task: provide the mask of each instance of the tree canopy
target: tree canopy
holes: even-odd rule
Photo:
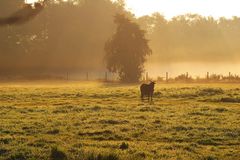
[[[179,15],[170,20],[166,20],[162,15],[156,13],[150,16],[145,16],[138,19],[138,23],[146,30],[148,31],[147,37],[151,40],[150,45],[153,51],[153,55],[151,57],[151,61],[155,61],[157,63],[167,63],[190,62],[200,62],[198,63],[207,62],[213,63],[218,62],[227,62],[240,61],[239,55],[237,56],[240,52],[240,35],[239,37],[240,29],[240,18],[234,17],[231,19],[227,19],[223,17],[219,19],[215,19],[211,17],[204,17],[200,15],[194,14]]]
[[[109,37],[114,33],[115,27],[113,20],[113,16],[117,13],[125,12],[122,6],[117,2],[113,2],[109,0],[77,0],[68,2],[62,1],[50,1],[41,13],[36,17],[27,23],[20,25],[12,25],[0,27],[0,73],[17,75],[15,74],[27,74],[54,73],[69,71],[70,72],[81,71],[104,70],[103,58],[104,56],[104,44]],[[25,0],[20,1],[18,0],[0,0],[0,17],[4,17],[9,16],[21,8]],[[7,7],[9,11],[5,9]]]
[[[148,44],[148,40],[145,37],[145,31],[141,30],[138,24],[129,20],[126,16],[117,14],[114,21],[117,25],[117,29],[116,32],[109,41],[107,41],[105,46],[106,56],[107,69],[112,72],[118,73],[120,80],[124,82],[137,82],[140,78],[144,70],[144,63],[146,60],[146,56],[151,55],[151,50]]]

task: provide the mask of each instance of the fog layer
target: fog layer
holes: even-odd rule
[[[167,20],[159,14],[154,14],[150,16],[141,17],[137,19],[125,10],[122,1],[113,3],[111,0],[83,0],[67,2],[59,1],[49,3],[40,14],[30,21],[21,25],[7,25],[0,28],[0,69],[1,75],[23,73],[36,74],[42,72],[73,72],[105,70],[104,55],[105,57],[104,46],[105,42],[112,36],[116,28],[113,18],[116,13],[125,13],[134,21],[138,23],[142,29],[146,31],[146,35],[150,42],[150,46],[154,53],[149,57],[145,68],[150,72],[157,74],[167,71],[176,73],[191,70],[197,73],[204,72],[209,69],[202,69],[203,66],[208,66],[217,72],[225,72],[226,68],[237,70],[235,65],[240,61],[240,18],[227,19],[223,18],[216,20],[210,17],[203,17],[199,15],[190,14],[175,17],[171,20]],[[0,14],[2,20],[23,7],[23,1],[15,0],[0,0]],[[179,64],[190,64],[190,67],[179,67]],[[223,67],[224,65],[229,66],[232,64],[233,67]]]

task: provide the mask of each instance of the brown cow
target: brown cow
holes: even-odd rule
[[[148,101],[152,100],[150,101],[152,101],[153,94],[154,92],[154,88],[155,82],[151,82],[148,84],[143,84],[140,86],[141,96],[142,101],[144,97],[144,96],[148,96]]]

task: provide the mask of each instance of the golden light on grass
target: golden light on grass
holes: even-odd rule
[[[77,83],[40,84],[39,82],[30,84],[19,83],[11,84],[0,84],[0,108],[1,134],[0,141],[3,145],[1,151],[5,151],[8,154],[2,154],[2,159],[6,159],[20,155],[27,155],[30,157],[41,157],[41,159],[46,159],[50,156],[50,147],[56,145],[61,149],[51,150],[51,157],[56,152],[63,156],[71,156],[72,159],[84,159],[89,157],[94,150],[94,155],[103,154],[113,154],[118,153],[116,160],[121,160],[130,159],[134,160],[155,158],[156,159],[162,159],[163,155],[171,155],[172,160],[180,158],[188,160],[207,159],[214,159],[212,157],[216,157],[215,159],[233,159],[240,156],[238,144],[239,125],[240,121],[239,116],[239,98],[238,84],[157,84],[154,99],[154,104],[149,105],[140,101],[138,85],[115,85],[106,87],[106,84],[92,82],[86,83]],[[123,152],[120,148],[122,142],[128,144],[129,149]],[[236,97],[229,97],[229,95],[236,95]],[[24,145],[12,145],[22,143]],[[209,147],[214,148],[214,150],[210,150]],[[227,154],[230,152],[234,152],[234,154]]]

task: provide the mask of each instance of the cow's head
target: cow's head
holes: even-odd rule
[[[150,80],[150,85],[153,85],[153,87],[156,83],[157,82],[151,81]]]

